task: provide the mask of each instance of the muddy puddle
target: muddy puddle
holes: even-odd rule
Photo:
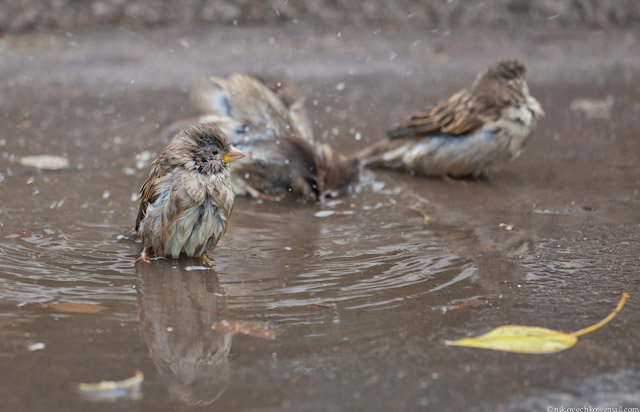
[[[0,398],[5,410],[296,410],[536,410],[564,406],[640,406],[639,308],[640,236],[640,120],[640,43],[635,33],[522,34],[518,36],[383,32],[321,33],[299,29],[238,29],[214,31],[91,32],[2,38],[0,68],[4,81],[0,98],[0,382]],[[348,153],[363,147],[407,114],[470,83],[478,71],[495,58],[506,55],[522,58],[529,66],[531,90],[547,111],[518,161],[493,168],[484,180],[451,182],[369,170],[348,195],[319,204],[302,204],[289,200],[278,203],[238,198],[227,234],[211,255],[216,264],[209,270],[188,259],[134,264],[141,245],[132,237],[137,191],[153,158],[164,146],[160,130],[171,122],[194,114],[188,103],[188,84],[197,76],[238,71],[280,78],[304,97],[318,138]],[[612,324],[583,338],[573,349],[551,355],[518,355],[445,346],[443,341],[478,334],[507,323],[547,327],[570,332],[598,321],[611,310],[624,290],[632,297]],[[77,393],[78,383],[128,379],[139,369],[145,377],[139,390],[102,399]],[[19,163],[23,155],[63,155],[71,165],[59,171],[39,171]],[[610,111],[591,118],[574,103],[578,99],[605,99],[614,98]],[[58,302],[76,303],[79,312],[98,305],[107,307],[93,314],[57,310]],[[235,333],[221,326],[225,321],[255,328]]]

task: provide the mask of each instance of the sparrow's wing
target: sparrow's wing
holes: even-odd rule
[[[305,102],[305,98],[303,97],[295,100],[289,107],[289,115],[292,123],[296,125],[301,137],[305,139],[310,142],[314,142],[313,135],[313,131],[312,124],[309,118],[304,106]]]
[[[404,126],[391,130],[387,133],[390,138],[398,138],[419,135],[433,135],[442,134],[459,135],[468,133],[481,126],[488,121],[498,119],[501,109],[494,103],[480,97],[474,96],[469,90],[463,90],[427,110],[413,115]]]
[[[302,103],[305,101],[295,102],[289,109],[280,98],[259,80],[253,77],[237,74],[231,74],[227,79],[216,77],[201,80],[194,84],[191,91],[191,98],[193,106],[203,115],[216,115],[210,120],[223,125],[227,123],[231,126],[226,132],[231,132],[239,128],[244,128],[256,131],[273,131],[277,135],[298,135],[311,141],[310,127]],[[265,136],[274,135],[274,133],[269,133]]]
[[[171,169],[168,163],[161,160],[160,157],[153,162],[149,176],[145,181],[140,189],[139,194],[140,203],[134,230],[138,231],[140,223],[145,214],[147,208],[149,204],[153,204],[156,200],[158,196],[157,192],[158,184],[163,180],[163,178],[169,174]]]

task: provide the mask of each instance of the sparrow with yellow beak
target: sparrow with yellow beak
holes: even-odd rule
[[[151,170],[139,193],[140,202],[135,228],[143,243],[143,251],[138,259],[148,263],[150,256],[168,256],[176,259],[181,255],[199,258],[204,265],[210,266],[214,263],[205,255],[207,250],[215,247],[226,231],[235,200],[229,163],[243,157],[243,153],[232,145],[226,135],[217,127],[209,122],[194,125],[176,134],[158,157],[152,162]]]

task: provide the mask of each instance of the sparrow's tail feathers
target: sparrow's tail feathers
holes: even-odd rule
[[[353,156],[355,160],[364,166],[368,166],[373,163],[375,163],[377,159],[379,159],[381,155],[388,151],[390,143],[390,139],[384,138],[366,147],[357,153]]]
[[[339,192],[357,180],[359,173],[358,161],[355,157],[345,155],[336,151],[326,144],[322,144],[317,146],[316,150],[321,167],[324,171],[324,178],[323,191],[322,195],[333,192]]]
[[[393,139],[405,137],[415,134],[416,130],[416,128],[412,126],[403,126],[388,131],[387,134],[388,137]]]

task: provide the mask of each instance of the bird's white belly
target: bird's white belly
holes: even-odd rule
[[[227,223],[226,219],[215,204],[207,188],[215,185],[207,185],[205,176],[194,176],[196,180],[190,180],[193,185],[184,185],[181,173],[177,174],[164,185],[159,188],[159,195],[155,202],[148,206],[144,218],[141,223],[140,233],[144,243],[152,246],[155,254],[162,256],[171,256],[176,259],[181,253],[190,256],[198,256],[205,252],[207,247],[218,240],[225,231]],[[228,192],[223,198],[232,204],[234,198],[232,189],[222,184],[223,190]],[[221,177],[213,175],[207,179],[212,183]]]
[[[405,168],[424,175],[433,176],[451,175],[452,176],[479,175],[487,168],[494,164],[515,159],[519,156],[525,141],[532,129],[535,118],[532,112],[525,106],[506,108],[499,120],[487,123],[472,133],[465,136],[453,136],[449,135],[435,136],[418,140],[413,139],[401,146],[383,155],[383,161],[391,164],[397,161]]]
[[[165,254],[170,255],[175,259],[182,253],[188,256],[198,256],[205,252],[205,249],[210,238],[218,238],[224,231],[225,222],[219,213],[217,208],[210,200],[205,200],[202,204],[189,208],[182,213],[182,216],[173,223],[172,235],[166,246]]]

